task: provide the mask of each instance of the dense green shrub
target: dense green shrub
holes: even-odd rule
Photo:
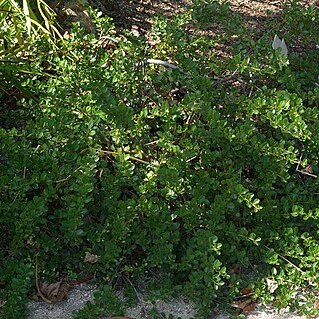
[[[55,38],[61,36],[55,22],[55,12],[51,9],[49,5],[42,0],[34,1],[28,1],[0,0],[0,20],[1,30],[0,53],[0,76],[2,80],[0,84],[0,98],[4,91],[10,93],[16,89],[20,91],[26,96],[30,97],[30,93],[22,84],[24,79],[33,74],[39,74],[39,69],[36,64],[30,65],[30,60],[41,59],[41,54],[38,50],[34,56],[35,41],[49,42],[54,45]]]
[[[191,297],[207,312],[215,297],[224,292],[234,294],[247,285],[244,275],[254,269],[259,271],[260,281],[253,284],[258,294],[265,285],[263,275],[278,281],[279,289],[272,295],[263,292],[266,297],[284,305],[299,287],[318,284],[318,182],[315,177],[318,171],[318,80],[319,70],[313,67],[319,60],[317,52],[291,53],[288,60],[271,50],[271,37],[268,33],[254,45],[253,52],[248,50],[251,41],[236,42],[229,58],[220,62],[213,49],[221,41],[227,41],[226,36],[206,37],[199,32],[201,28],[209,31],[209,15],[200,20],[202,7],[199,2],[191,12],[170,22],[159,19],[154,25],[150,36],[158,41],[155,46],[128,33],[121,36],[119,43],[102,45],[97,36],[111,36],[112,24],[107,18],[96,18],[98,35],[89,35],[75,26],[57,54],[43,53],[43,74],[25,80],[23,84],[34,96],[20,99],[14,111],[16,121],[0,128],[0,223],[6,236],[2,237],[0,254],[1,266],[0,280],[7,284],[6,304],[0,309],[6,318],[20,318],[27,291],[34,285],[34,256],[39,253],[39,269],[47,279],[69,276],[85,271],[107,279],[125,274],[132,275],[153,271],[166,273],[172,285]],[[145,57],[145,51],[152,58],[171,59],[185,71],[166,69],[157,65],[138,65]],[[204,11],[213,15],[233,15],[228,7],[214,2]],[[298,4],[294,4],[294,14],[307,21],[317,17],[318,11],[298,11]],[[89,265],[82,261],[87,251],[101,257],[96,264]],[[180,26],[193,26],[196,32],[187,35]],[[37,43],[36,51],[46,49],[48,44]],[[234,34],[237,26],[228,24],[227,31]],[[294,24],[287,13],[284,23]],[[240,268],[242,272],[233,274],[233,268]],[[242,23],[237,15],[233,23]],[[246,33],[239,29],[239,37]]]

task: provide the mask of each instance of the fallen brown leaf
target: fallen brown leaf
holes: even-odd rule
[[[66,283],[60,281],[49,285],[45,284],[41,285],[40,290],[40,296],[44,299],[43,297],[52,303],[57,303],[62,301],[66,299],[70,290],[71,290],[71,286]],[[43,295],[42,297],[41,294]]]
[[[301,173],[308,174],[312,174],[314,173],[312,164],[309,164],[308,166],[301,170]],[[304,176],[305,177],[308,175]]]
[[[242,310],[246,312],[252,311],[256,309],[256,303],[251,303],[251,304],[243,308]]]
[[[256,309],[256,301],[251,298],[250,298],[253,294],[252,289],[250,288],[244,288],[239,292],[243,295],[239,297],[237,297],[237,300],[232,303],[232,307],[242,310],[244,312],[246,312],[251,311]]]
[[[86,252],[85,254],[84,261],[85,263],[89,263],[93,264],[97,262],[98,262],[101,257],[97,255],[95,255],[89,252]]]
[[[241,269],[240,268],[236,266],[237,267],[234,267],[229,270],[229,274],[240,274],[241,273]]]
[[[243,310],[244,310],[245,307],[249,306],[252,302],[253,301],[249,298],[244,300],[239,300],[235,301],[232,303],[232,307],[237,308]]]
[[[55,282],[57,283],[47,285],[45,284],[42,285],[41,290],[44,295],[50,300],[51,300],[55,297],[56,297],[59,291],[61,284],[61,282]]]
[[[59,302],[67,298],[68,292],[73,288],[68,283],[60,281],[52,284],[43,284],[41,285],[39,280],[38,273],[38,254],[36,254],[35,257],[35,282],[37,290],[38,295],[40,296],[43,301],[50,304]]]
[[[241,295],[245,296],[246,295],[251,295],[252,293],[252,289],[250,288],[244,288],[240,290]]]

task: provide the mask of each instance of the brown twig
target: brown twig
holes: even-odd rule
[[[302,157],[302,153],[299,160],[299,162],[297,164],[296,172],[297,172],[304,175],[310,176],[316,178],[317,178],[317,175],[313,174],[309,172],[305,169],[301,169],[301,171],[299,168]]]
[[[137,67],[142,67],[148,64],[152,64],[159,65],[169,68],[173,69],[178,70],[182,73],[185,74],[187,74],[183,69],[173,64],[162,60],[156,59],[145,59],[141,62],[136,64]]]
[[[72,176],[70,175],[65,178],[54,182],[56,183],[60,183],[68,181]]]
[[[135,157],[129,156],[129,159],[145,164],[150,165],[152,164],[148,162],[141,159]],[[102,150],[98,150],[98,152],[99,152],[112,155],[120,155],[120,153],[115,151]],[[123,153],[126,154],[128,153]]]
[[[263,246],[269,250],[272,250],[282,259],[288,263],[304,275],[307,273],[300,268],[285,257],[280,254],[274,250],[265,245]]]
[[[219,77],[215,76],[214,79],[216,82],[215,81],[214,85],[222,84],[221,83],[227,82],[236,78],[237,77],[238,70],[236,69],[231,75],[223,77]],[[240,80],[242,79],[238,79],[238,78],[236,79]]]
[[[198,157],[197,156],[197,155],[194,156],[186,160],[186,163],[190,162]]]
[[[93,279],[95,277],[92,275],[88,275],[88,276],[82,279],[71,281],[66,283],[71,287],[73,287],[81,284],[86,283]]]
[[[134,291],[139,303],[141,303],[141,306],[144,302],[144,301],[142,297],[141,297],[139,293],[136,289],[132,282],[131,281],[128,277],[129,276],[125,276],[125,278],[129,284],[130,284]]]
[[[36,254],[35,257],[35,277],[36,287],[38,294],[42,299],[43,301],[47,303],[52,304],[52,301],[46,298],[43,294],[41,290],[40,283],[39,285],[38,270],[38,254]]]
[[[316,178],[319,177],[317,175],[310,173],[304,170],[300,170],[296,169],[297,172],[302,174],[305,175]]]
[[[107,41],[113,42],[114,44],[118,44],[120,42],[119,39],[110,37],[111,36],[108,36],[104,35],[106,36],[101,36],[99,40],[100,40],[101,43],[99,44],[102,45]]]
[[[161,140],[156,140],[145,144],[145,146],[149,146],[157,143]]]
[[[136,289],[132,282],[131,281],[128,276],[125,276],[125,278],[127,281],[132,287],[135,293],[139,303],[141,306],[143,315],[147,315],[147,311],[144,306],[145,302],[143,298],[144,297],[141,297],[139,293]]]

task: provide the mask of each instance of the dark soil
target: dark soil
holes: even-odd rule
[[[92,0],[104,13],[112,17],[116,25],[121,28],[131,29],[137,27],[142,30],[148,30],[154,17],[163,16],[170,17],[182,12],[184,12],[187,7],[192,4],[192,0],[166,0],[162,1],[156,0],[133,0],[129,1],[125,0]],[[229,2],[232,10],[240,14],[249,27],[259,34],[263,29],[263,23],[268,15],[273,15],[275,17],[280,11],[285,1],[283,0],[230,0]],[[319,6],[319,0],[304,0],[300,1],[306,5],[315,5]]]

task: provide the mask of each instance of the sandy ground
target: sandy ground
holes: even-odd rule
[[[27,306],[29,313],[27,319],[71,319],[74,312],[84,307],[85,303],[89,301],[94,302],[94,291],[97,290],[95,286],[88,284],[82,284],[73,289],[66,300],[56,304],[50,304],[40,301],[30,301]],[[143,301],[143,295],[140,296],[140,301],[137,306],[130,308],[126,310],[126,315],[135,319],[150,318],[145,315],[155,306],[159,313],[164,313],[167,315],[171,314],[182,319],[189,319],[195,317],[196,311],[194,305],[186,299],[181,298],[177,300],[173,300],[169,302],[164,302],[160,300],[155,301],[155,305],[150,302]],[[121,293],[119,291],[119,298],[123,298]]]
[[[73,289],[66,300],[57,304],[51,305],[41,301],[30,301],[28,304],[29,315],[26,319],[72,319],[72,313],[84,307],[85,303],[89,301],[94,301],[94,297],[93,294],[96,289],[95,286],[87,284],[81,284]],[[166,302],[159,300],[155,302],[155,306],[159,313],[165,313],[167,317],[169,314],[173,315],[177,318],[184,319],[192,319],[196,314],[196,310],[194,304],[184,298],[180,298]],[[261,305],[258,305],[255,310],[245,314],[245,318],[250,319],[305,319],[307,318],[287,310],[279,310]],[[134,319],[152,319],[149,317],[144,315],[154,307],[153,303],[141,301],[136,307],[127,309],[126,315]],[[231,319],[227,314],[214,314],[209,317],[209,319]]]
[[[83,308],[87,301],[92,301],[94,298],[93,294],[96,288],[91,285],[84,284],[76,287],[71,291],[67,299],[62,302],[55,304],[48,304],[44,302],[40,301],[30,301],[27,306],[29,313],[28,319],[68,319],[72,318],[72,312]]]

